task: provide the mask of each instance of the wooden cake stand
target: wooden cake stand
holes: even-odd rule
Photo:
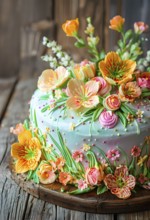
[[[129,213],[137,212],[141,211],[150,210],[150,190],[146,190],[144,189],[138,188],[136,193],[132,193],[132,195],[129,199],[123,200],[119,199],[115,196],[108,192],[98,196],[94,190],[88,193],[80,195],[71,195],[67,193],[61,191],[62,187],[65,191],[70,191],[74,190],[74,186],[68,186],[64,187],[59,183],[55,183],[47,185],[39,184],[35,184],[34,182],[26,180],[26,174],[17,174],[14,172],[12,160],[11,159],[10,164],[11,178],[24,190],[35,197],[50,203],[70,209],[85,212],[89,212],[102,214]]]

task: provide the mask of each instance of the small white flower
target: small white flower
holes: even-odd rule
[[[42,44],[45,45],[47,44],[48,38],[44,36],[42,40]]]
[[[61,52],[57,52],[56,55],[59,59],[62,57],[63,53],[60,51]]]

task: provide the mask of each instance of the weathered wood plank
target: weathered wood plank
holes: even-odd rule
[[[117,220],[136,220],[134,219],[139,220],[150,220],[150,211],[144,211],[146,212],[141,212],[129,214],[122,214],[117,216]]]
[[[108,215],[102,214],[103,215],[99,214],[94,214],[94,215],[91,213],[86,213],[86,220],[114,220],[114,215],[112,214]]]
[[[11,99],[11,94],[12,94],[15,87],[15,85],[17,81],[17,77],[13,77],[13,78],[4,79],[0,79],[0,120],[1,122],[4,112],[5,114],[5,109],[7,108],[7,104],[8,104],[10,97]]]
[[[0,76],[5,77],[11,76],[16,74],[16,73],[19,69],[20,52],[19,39],[20,23],[18,5],[18,0],[11,1],[7,0],[4,0],[0,1],[0,68]]]

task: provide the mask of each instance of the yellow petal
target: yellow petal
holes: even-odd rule
[[[99,98],[96,94],[95,96],[91,96],[88,100],[83,102],[82,105],[86,108],[91,108],[96,106],[99,102]]]
[[[20,134],[18,136],[19,143],[23,145],[28,145],[32,137],[32,135],[30,131],[26,130],[24,131]]]

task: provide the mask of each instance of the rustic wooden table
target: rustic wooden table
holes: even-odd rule
[[[0,120],[1,124],[0,133],[0,220],[43,220],[101,220],[134,220],[132,219],[141,220],[150,220],[150,210],[142,212],[137,213],[121,214],[96,214],[85,212],[74,211],[70,209],[66,209],[43,201],[32,196],[23,190],[11,179],[11,175],[9,169],[10,145],[14,140],[14,136],[9,134],[9,128],[19,122],[24,120],[24,118],[28,116],[28,110],[29,108],[28,103],[34,90],[36,89],[37,78],[41,71],[43,67],[38,60],[34,58],[30,59],[24,60],[22,65],[19,76],[9,79],[4,79],[0,80]]]

